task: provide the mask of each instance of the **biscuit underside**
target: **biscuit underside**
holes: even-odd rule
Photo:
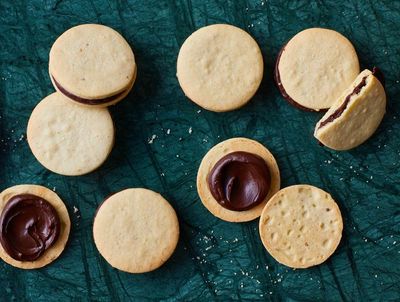
[[[77,102],[88,105],[99,105],[108,103],[113,101],[117,99],[126,93],[129,88],[117,93],[117,94],[112,95],[105,98],[95,99],[89,99],[80,97],[72,93],[67,90],[57,82],[57,80],[51,75],[52,79],[54,82],[59,91],[67,97]]]
[[[318,130],[329,124],[333,122],[341,116],[349,107],[350,103],[356,99],[351,97],[356,96],[360,94],[367,85],[367,78],[371,75],[367,75],[362,78],[361,79],[359,83],[354,87],[351,93],[347,95],[341,103],[332,114],[327,117],[320,122],[317,130]]]
[[[271,198],[265,207],[261,216],[259,224],[259,229],[262,242],[269,254],[279,262],[287,266],[294,268],[305,268],[320,264],[329,258],[335,251],[340,241],[343,228],[343,223],[339,207],[328,193],[318,188],[307,185],[295,185],[281,190]]]

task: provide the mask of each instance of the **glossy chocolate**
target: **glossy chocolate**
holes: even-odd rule
[[[121,96],[127,91],[125,90],[123,91],[114,95],[105,98],[97,99],[89,99],[80,97],[75,95],[68,91],[57,82],[53,76],[51,76],[54,83],[60,92],[69,98],[75,101],[83,104],[92,105],[98,105],[107,103],[111,102],[115,100]]]
[[[284,88],[281,81],[279,69],[279,64],[281,56],[286,46],[285,44],[280,51],[277,58],[274,71],[274,79],[278,88],[280,91],[283,97],[292,105],[298,108],[307,111],[313,112],[317,111],[310,108],[305,107],[296,102],[293,98],[290,97]],[[319,111],[327,111],[323,109],[322,109]]]
[[[230,210],[237,211],[242,211],[250,209],[261,203],[265,198],[270,190],[271,182],[271,177],[269,169],[265,161],[259,156],[251,153],[239,151],[231,153],[226,155],[218,161],[208,175],[208,185],[212,195],[221,206]]]
[[[354,87],[353,91],[348,95],[346,97],[343,103],[328,117],[323,121],[320,124],[318,128],[319,129],[332,122],[336,119],[340,117],[342,113],[346,110],[352,96],[359,94],[363,87],[366,86],[366,80],[368,76],[368,75],[363,77],[360,83]]]
[[[16,260],[23,261],[33,261],[39,258],[50,247],[57,241],[60,233],[60,220],[56,211],[52,205],[43,198],[30,194],[23,194],[14,196],[8,201],[3,210],[0,217],[0,243],[9,256]]]

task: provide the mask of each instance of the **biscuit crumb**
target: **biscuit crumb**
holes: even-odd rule
[[[153,134],[151,138],[148,139],[148,144],[152,144],[157,137],[157,135]]]

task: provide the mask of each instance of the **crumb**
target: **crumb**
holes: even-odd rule
[[[151,138],[148,139],[148,144],[152,144],[157,137],[157,135],[153,134]]]

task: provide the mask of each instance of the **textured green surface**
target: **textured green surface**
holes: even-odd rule
[[[12,1],[0,0],[0,190],[15,184],[34,183],[53,188],[66,202],[72,221],[72,232],[68,246],[60,258],[47,268],[34,271],[22,271],[0,262],[0,301],[64,301],[94,300],[98,301],[185,300],[260,300],[313,301],[320,300],[391,301],[400,299],[400,188],[399,85],[400,49],[400,1],[290,1],[196,1],[110,1],[60,0]],[[116,145],[109,159],[98,171],[82,177],[63,177],[45,170],[34,158],[25,139],[27,119],[37,102],[53,91],[47,72],[49,50],[56,37],[71,26],[89,22],[106,24],[121,32],[134,48],[138,64],[138,78],[133,91],[126,100],[111,109],[117,129]],[[268,146],[276,157],[281,170],[283,186],[299,183],[310,183],[331,192],[342,210],[345,225],[342,241],[337,251],[325,264],[306,270],[293,270],[277,264],[264,250],[258,236],[257,221],[243,224],[231,224],[214,218],[202,205],[197,196],[195,185],[196,172],[202,156],[216,143],[235,136],[244,136],[255,139]],[[363,67],[380,66],[386,75],[389,111],[377,132],[367,143],[352,151],[339,153],[320,147],[312,137],[313,127],[322,114],[302,112],[288,105],[280,96],[271,78],[274,60],[281,45],[300,30],[312,26],[328,27],[342,32],[355,44]],[[215,23],[230,23],[247,30],[260,44],[265,59],[265,76],[259,92],[247,106],[235,112],[219,114],[201,110],[185,98],[175,77],[175,62],[180,45],[191,32],[205,25]],[[107,195],[128,187],[145,187],[161,192],[177,210],[181,225],[181,238],[176,252],[170,261],[157,271],[142,275],[130,275],[113,269],[97,254],[92,237],[92,219],[97,206]]]

